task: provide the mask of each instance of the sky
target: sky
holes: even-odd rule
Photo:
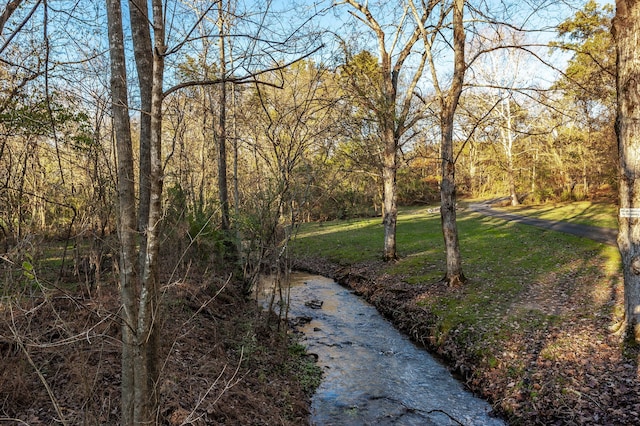
[[[242,64],[247,69],[260,69],[278,60],[285,61],[309,51],[323,43],[325,47],[313,56],[318,61],[341,60],[344,56],[338,46],[343,39],[356,50],[367,49],[377,54],[376,40],[370,31],[353,19],[349,12],[352,8],[345,4],[329,9],[332,0],[256,0],[238,1],[237,9],[255,10],[260,5],[269,5],[272,13],[266,16],[255,13],[248,14],[235,31],[240,36],[234,38],[234,44],[240,51],[242,47],[252,46],[253,56],[236,59],[236,65]],[[106,52],[106,25],[102,1],[88,1],[50,0],[48,34],[50,38],[54,60],[76,61],[86,56],[98,56]],[[528,32],[526,38],[532,42],[546,43],[556,35],[553,29],[557,24],[574,14],[576,10],[567,6],[568,1],[534,0],[472,0],[472,3],[494,11],[499,11],[497,18],[515,25],[522,23],[545,31]],[[206,0],[192,0],[186,3],[179,0],[166,1],[170,11],[171,35],[178,36],[186,32],[195,18],[190,9],[199,5],[206,5]],[[372,10],[375,4],[380,4],[383,9],[373,11],[389,34],[386,41],[390,43],[393,25],[398,22],[400,9],[392,6],[394,2],[369,0]],[[37,13],[26,30],[32,31],[16,38],[15,43],[31,43],[29,39],[37,39],[43,30],[43,13]],[[553,81],[558,75],[549,68],[532,63],[524,72],[532,72],[541,83]],[[446,44],[439,44],[442,49],[439,59],[440,77],[445,78],[451,71],[450,57]],[[105,66],[108,62],[106,56],[91,63],[94,73],[106,72]],[[557,52],[550,60],[562,67],[571,55]],[[177,54],[172,56],[171,61],[183,61],[183,55],[189,53],[189,43]],[[548,2],[549,8],[541,13],[531,14],[532,7]],[[258,35],[263,41],[251,42],[249,38],[243,36],[252,33]],[[538,49],[539,54],[545,56],[549,53],[548,49]],[[85,68],[90,65],[77,64],[69,67]],[[259,22],[264,24],[263,30],[256,32]],[[274,41],[288,37],[287,44]],[[15,27],[21,18],[16,14]],[[28,0],[28,5],[33,4],[36,0]],[[175,46],[179,37],[171,41]],[[473,38],[469,31],[468,41]],[[126,7],[123,12],[126,18],[127,13]],[[193,49],[199,44],[194,41]]]

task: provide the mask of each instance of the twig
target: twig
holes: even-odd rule
[[[231,274],[224,284],[216,293],[216,294],[203,303],[194,314],[183,323],[183,327],[189,323],[207,306],[216,299],[219,294],[224,290],[232,278]],[[166,367],[173,349],[179,340],[188,335],[195,329],[195,325],[188,330],[179,336],[175,338],[167,355],[160,370],[160,375],[164,371]],[[218,379],[216,379],[215,385]]]
[[[103,323],[111,319],[111,315],[108,315],[100,321],[88,329],[76,334],[62,339],[55,342],[47,343],[27,343],[26,346],[38,348],[51,348],[65,345],[85,340],[91,345],[90,337],[89,333]],[[105,334],[98,334],[93,337],[106,336]]]
[[[229,283],[232,277],[231,273],[228,278],[221,288],[217,291],[215,295],[201,305],[198,309],[183,325],[185,325],[192,320],[209,304],[216,299],[219,294],[224,290]]]
[[[0,422],[18,422],[27,426],[30,424],[22,420],[15,418],[0,418]]]
[[[601,410],[602,410],[602,408],[599,403],[599,402],[589,395],[590,394],[580,392],[572,388],[567,388],[567,391],[572,393],[580,397],[586,396],[589,399]]]
[[[243,359],[244,346],[241,349],[240,358],[233,374],[229,380],[226,383],[224,387],[212,403],[214,406],[224,394],[243,379],[243,377],[235,380],[241,366]],[[207,390],[204,395],[200,398],[195,406],[185,420],[180,424],[183,425],[192,423],[198,418],[194,418],[195,412],[199,407],[211,391],[221,378],[226,369],[226,364],[219,375],[211,386]]]
[[[9,327],[10,328],[15,340],[26,357],[29,363],[34,369],[40,380],[44,386],[47,392],[57,414],[59,418],[59,422],[63,424],[63,425],[67,425],[60,407],[54,394],[46,379],[33,360],[19,335],[15,326],[15,320],[13,311],[13,307],[14,306],[10,305],[10,311],[11,315],[12,323]]]

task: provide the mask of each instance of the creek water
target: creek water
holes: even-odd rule
[[[413,344],[410,340],[400,333],[370,305],[347,289],[326,277],[295,273],[290,278],[289,318],[304,324],[298,327],[304,335],[303,342],[309,353],[318,355],[318,363],[323,371],[323,380],[312,400],[311,424],[319,426],[343,425],[504,425],[504,422],[490,415],[491,407],[487,402],[473,396],[429,353]]]

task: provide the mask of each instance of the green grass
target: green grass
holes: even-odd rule
[[[513,223],[468,212],[458,212],[458,223],[460,243],[465,270],[469,276],[482,279],[506,276],[514,278],[520,275],[542,274],[566,263],[569,259],[596,254],[604,249],[602,245],[583,238]],[[382,256],[383,228],[380,218],[302,224],[292,247],[295,252],[301,255],[317,256],[342,265],[349,265],[362,262],[379,260]],[[430,282],[432,277],[440,277],[444,271],[439,266],[444,266],[444,249],[439,214],[430,212],[425,208],[415,209],[405,209],[399,214],[397,232],[397,249],[401,260],[389,268],[390,272],[418,282]],[[576,222],[600,223],[588,218],[580,218],[575,216],[571,218]],[[566,206],[565,211],[576,211],[575,207]],[[431,273],[431,269],[440,269],[438,274]],[[511,267],[507,268],[506,260],[511,262]],[[539,213],[539,217],[550,217]],[[533,209],[529,207],[528,212],[533,213]],[[424,273],[425,279],[418,279]]]
[[[468,339],[473,352],[490,364],[495,356],[491,353],[503,343],[526,330],[530,332],[564,321],[576,321],[576,311],[555,312],[543,305],[554,302],[558,294],[577,299],[576,303],[586,304],[589,308],[580,312],[583,317],[614,316],[610,300],[613,287],[619,284],[620,258],[616,248],[574,236],[484,216],[468,211],[459,211],[458,224],[463,270],[469,281],[463,288],[423,300],[423,305],[438,318],[437,329],[442,339],[455,333],[457,339]],[[439,214],[420,209],[404,209],[398,217],[397,246],[400,260],[386,266],[384,272],[411,284],[436,284],[444,275],[445,259]],[[382,254],[383,228],[379,218],[303,225],[293,245],[294,254],[322,257],[345,266],[357,263],[379,261]],[[536,209],[529,207],[518,212],[556,220],[567,218],[575,222],[603,226],[611,223],[612,207],[583,203]],[[469,337],[469,329],[475,337]]]
[[[383,243],[383,228],[380,218],[363,219],[344,221],[335,221],[303,224],[293,245],[299,252],[310,255],[323,257],[335,263],[346,265],[374,259],[378,256]]]
[[[617,206],[610,203],[596,203],[588,201],[580,201],[582,202],[562,203],[557,203],[531,206],[526,205],[515,207],[504,207],[500,209],[512,213],[541,218],[542,219],[556,221],[565,221],[569,222],[616,229],[618,227],[617,218]]]

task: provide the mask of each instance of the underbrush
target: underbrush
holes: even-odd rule
[[[182,258],[183,268],[174,269],[177,260],[169,252],[164,260],[161,337],[158,424],[254,424],[307,425],[310,395],[321,377],[318,369],[299,347],[296,338],[244,294],[244,283],[225,274],[218,274],[200,266],[201,259],[194,263]],[[90,292],[83,281],[57,280],[58,267],[46,269],[46,256],[37,262],[25,257],[23,262],[3,262],[4,293],[0,299],[0,423],[40,425],[57,424],[118,424],[120,419],[120,384],[121,342],[120,295],[112,271],[103,273],[101,281],[93,284]],[[44,250],[52,256],[55,250]]]

